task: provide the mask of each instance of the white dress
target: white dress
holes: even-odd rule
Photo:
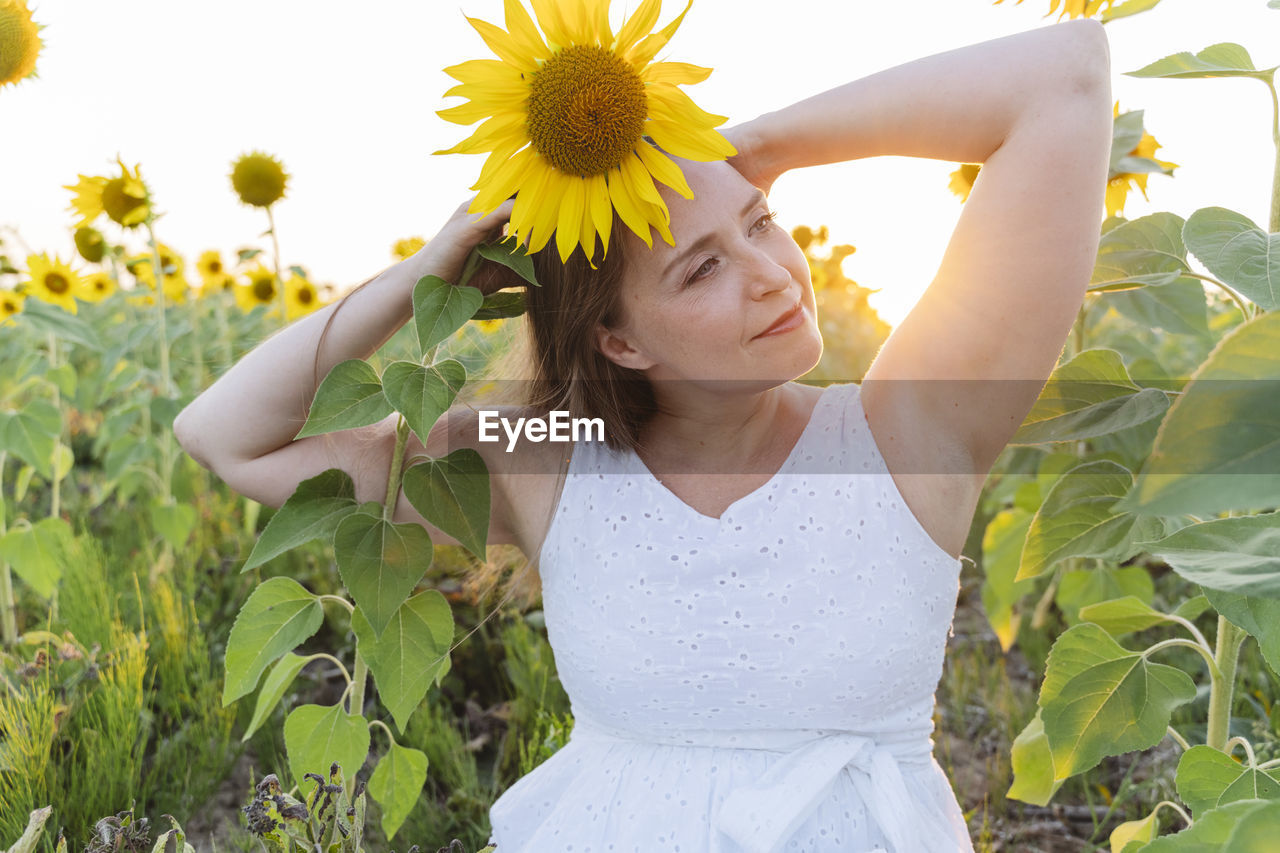
[[[860,853],[972,853],[973,847],[955,793],[932,753],[933,707],[959,587],[960,563],[934,542],[902,499],[868,428],[856,383],[826,387],[800,439],[773,478],[714,518],[692,509],[661,483],[634,452],[615,452],[602,442],[578,442],[540,560],[546,630],[576,723],[568,743],[504,792],[490,807],[491,843],[502,853],[775,853],[781,851]]]

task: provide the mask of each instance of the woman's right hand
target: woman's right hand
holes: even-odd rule
[[[429,259],[435,275],[455,284],[461,273],[467,257],[477,245],[487,242],[495,242],[501,239],[503,230],[510,218],[514,201],[508,200],[486,216],[467,213],[472,200],[467,200],[460,205],[437,233],[418,253]],[[469,283],[486,295],[517,283],[518,277],[504,267],[486,261]]]

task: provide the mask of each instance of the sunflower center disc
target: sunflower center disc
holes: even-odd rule
[[[647,112],[647,101],[644,84],[632,66],[607,49],[590,45],[576,45],[562,49],[533,74],[527,108],[527,133],[534,149],[553,166],[567,174],[585,177],[602,174],[619,165],[640,139]]]
[[[44,285],[52,293],[61,295],[69,291],[69,282],[65,277],[57,273],[50,273],[45,276]]]
[[[271,300],[275,294],[274,283],[269,279],[265,278],[261,278],[254,281],[253,286],[255,297],[261,301],[266,302]]]

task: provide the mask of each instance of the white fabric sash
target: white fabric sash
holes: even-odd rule
[[[960,848],[944,815],[934,802],[919,802],[907,789],[901,766],[927,767],[932,760],[932,743],[927,735],[860,735],[849,731],[810,729],[770,730],[683,730],[650,737],[629,734],[578,719],[571,738],[634,741],[661,745],[758,749],[786,753],[752,784],[736,786],[721,803],[715,828],[748,853],[777,853],[826,798],[840,773],[848,766],[854,786],[872,818],[890,844],[888,851],[878,846],[864,853],[956,853]]]

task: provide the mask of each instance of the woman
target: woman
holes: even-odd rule
[[[482,454],[494,484],[489,543],[513,543],[541,561],[546,626],[576,718],[571,742],[503,794],[490,810],[497,851],[972,851],[959,803],[931,752],[933,701],[958,585],[959,556],[987,472],[1040,393],[1080,308],[1097,249],[1112,125],[1107,41],[1097,21],[1071,21],[931,56],[863,78],[728,130],[738,153],[727,162],[679,163],[695,195],[687,200],[665,192],[675,245],[645,244],[618,226],[594,271],[579,250],[563,263],[550,246],[534,258],[541,286],[527,291],[535,377],[526,414],[556,408],[605,419],[605,443],[481,443],[476,413],[457,405],[430,432],[424,452],[437,457],[464,445]],[[294,441],[320,377],[341,360],[370,355],[411,317],[410,290],[423,274],[455,281],[468,251],[511,216],[511,202],[484,219],[458,211],[419,253],[372,278],[343,302],[293,324],[254,350],[191,404],[174,424],[184,448],[239,492],[279,507],[300,482],[334,466],[351,472],[359,501],[381,499],[394,440],[394,417],[368,428]],[[817,389],[792,382],[817,364],[821,348],[807,263],[793,240],[771,220],[764,194],[789,169],[888,154],[983,163],[935,280],[880,351],[862,383]],[[436,543],[457,543],[422,519],[402,496],[394,520],[423,523]],[[425,448],[412,436],[407,459]]]

